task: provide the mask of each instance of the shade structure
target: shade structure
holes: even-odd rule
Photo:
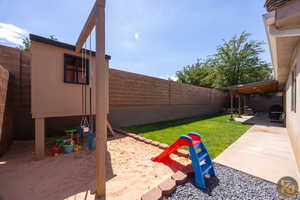
[[[248,95],[251,94],[260,94],[265,93],[278,92],[279,88],[279,86],[278,81],[274,80],[269,80],[271,81],[253,82],[255,83],[244,84],[233,86],[228,87],[227,89],[232,92],[238,94]]]

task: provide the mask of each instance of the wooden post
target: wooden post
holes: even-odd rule
[[[239,111],[238,109],[239,115],[240,118],[241,116],[241,97],[239,93],[238,96],[238,103],[239,109],[238,107]]]
[[[243,102],[244,100],[243,105],[243,112],[245,115],[246,109],[246,95],[243,96]]]
[[[99,197],[105,197],[106,193],[106,154],[107,148],[106,144],[107,138],[107,125],[106,127],[108,106],[107,89],[108,67],[105,60],[105,0],[97,0],[96,4],[96,103],[96,164],[96,195]]]
[[[43,118],[35,118],[35,154],[37,159],[43,159],[45,155],[45,119]]]
[[[231,120],[233,120],[233,94],[234,93],[230,92],[230,101],[231,107],[230,108],[231,116]]]

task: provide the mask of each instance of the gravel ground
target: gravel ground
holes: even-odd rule
[[[169,200],[208,200],[212,199],[217,200],[273,200],[281,200],[277,195],[276,184],[269,182],[264,180],[222,165],[215,164],[216,174],[217,172],[217,178],[207,178],[206,183],[209,189],[205,191],[200,190],[193,184],[194,180],[194,177],[190,178],[186,184],[178,186],[174,193],[166,199]],[[296,199],[300,200],[300,194]]]

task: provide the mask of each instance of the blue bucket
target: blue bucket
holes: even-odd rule
[[[64,145],[64,152],[67,154],[73,152],[73,145]]]

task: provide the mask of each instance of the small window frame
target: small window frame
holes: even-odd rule
[[[71,84],[88,85],[90,84],[90,60],[88,58],[84,58],[77,56],[69,54],[64,54],[64,83]],[[66,58],[76,59],[80,60],[81,63],[84,62],[86,63],[85,67],[86,75],[86,81],[84,82],[80,82],[78,78],[80,72],[82,72],[81,69],[81,65],[80,67],[76,67],[75,65],[75,69],[70,69],[66,63]],[[75,72],[75,74],[76,80],[72,81],[67,80],[67,71],[71,71]]]

